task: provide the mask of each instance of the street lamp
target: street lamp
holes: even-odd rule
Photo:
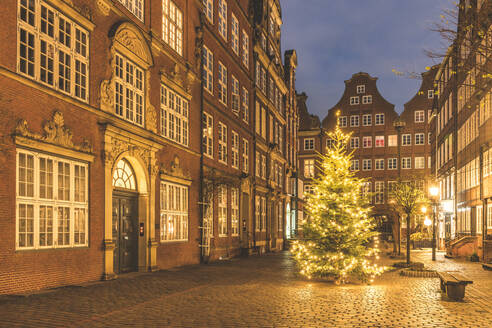
[[[439,192],[439,188],[434,185],[429,187],[429,194],[433,204],[433,218],[432,227],[433,225],[432,234],[432,261],[436,261],[436,221],[437,203]]]

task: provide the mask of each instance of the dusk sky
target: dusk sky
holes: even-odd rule
[[[393,69],[403,72],[424,72],[426,67],[437,63],[424,55],[424,49],[439,50],[443,49],[443,42],[437,33],[429,30],[433,24],[439,21],[444,9],[452,7],[452,0],[281,0],[283,21],[282,37],[284,50],[296,49],[298,56],[297,85],[298,92],[305,92],[308,96],[308,108],[310,113],[319,115],[322,120],[329,109],[338,102],[344,92],[344,81],[350,79],[352,74],[362,71],[379,78],[377,84],[382,96],[395,105],[396,112],[402,112],[404,103],[412,98],[420,86],[420,81],[394,75]]]

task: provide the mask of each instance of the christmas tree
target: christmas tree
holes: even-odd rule
[[[303,232],[303,238],[293,244],[292,250],[301,274],[309,278],[314,276],[321,277],[331,276],[335,278],[337,282],[343,282],[351,275],[363,281],[372,281],[375,276],[382,273],[385,269],[371,262],[378,257],[377,238],[373,229],[375,224],[370,216],[371,209],[369,196],[362,192],[365,180],[356,177],[350,169],[352,153],[347,150],[347,145],[350,135],[343,134],[337,125],[336,130],[328,135],[332,142],[325,155],[319,154],[320,159],[319,166],[321,173],[319,177],[313,180],[313,192],[305,196],[307,199],[305,207],[307,218],[302,224]],[[374,241],[374,248],[368,245]]]

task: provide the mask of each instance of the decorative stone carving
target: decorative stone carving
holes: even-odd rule
[[[202,26],[199,26],[195,27],[196,34],[195,43],[195,53],[196,69],[198,72],[200,68],[202,63],[202,50],[204,41],[203,38],[203,28]]]
[[[151,160],[151,152],[147,149],[134,145],[128,140],[123,140],[113,137],[112,137],[109,145],[107,145],[104,154],[103,153],[105,163],[108,165],[113,165],[115,161],[121,154],[128,151],[131,156],[139,158],[142,160],[146,167],[148,167]]]
[[[157,116],[157,112],[155,108],[151,103],[150,98],[150,72],[146,72],[146,103],[145,124],[147,129],[154,133],[157,133],[157,123],[158,119]]]
[[[174,177],[190,180],[191,179],[191,175],[181,167],[179,157],[175,156],[173,160],[170,164],[170,167],[171,168],[167,169],[163,166],[161,169],[164,173]]]
[[[113,95],[114,95],[112,79],[110,80],[103,80],[100,85],[100,104],[101,110],[108,112],[112,112],[114,108],[114,100]]]
[[[22,136],[27,138],[44,142],[87,153],[93,153],[93,149],[89,141],[85,138],[81,145],[75,145],[72,140],[72,133],[69,128],[65,127],[63,115],[61,112],[55,111],[53,115],[53,119],[45,123],[43,127],[45,134],[43,135],[31,132],[28,127],[28,123],[25,119],[21,119],[17,124],[15,131],[15,135]]]
[[[125,25],[120,28],[116,32],[114,40],[117,41],[140,58],[150,65],[152,64],[152,60],[151,55],[145,40],[140,37],[131,29],[126,25]]]
[[[107,0],[96,0],[96,4],[98,9],[104,16],[108,16],[111,8],[111,4],[107,2],[109,1]]]

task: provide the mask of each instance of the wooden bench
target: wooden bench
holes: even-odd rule
[[[446,293],[449,298],[455,300],[462,300],[465,295],[465,288],[467,284],[471,284],[474,282],[470,280],[457,273],[441,272],[436,272],[440,279],[440,286],[442,291]]]

